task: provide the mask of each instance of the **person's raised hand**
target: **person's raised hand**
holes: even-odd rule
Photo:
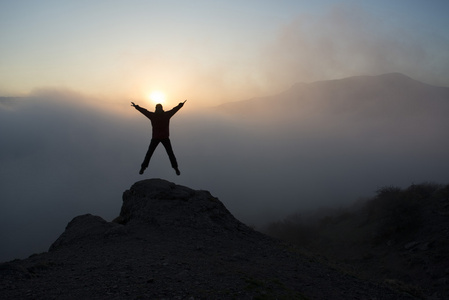
[[[131,106],[136,107],[137,106],[134,102],[130,102],[132,103]]]

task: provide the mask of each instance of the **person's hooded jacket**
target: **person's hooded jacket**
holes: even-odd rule
[[[151,120],[152,128],[152,139],[165,139],[169,138],[169,128],[170,118],[184,105],[181,103],[169,111],[164,111],[161,104],[156,105],[156,112],[151,112],[146,109],[136,105],[135,108],[148,118]]]

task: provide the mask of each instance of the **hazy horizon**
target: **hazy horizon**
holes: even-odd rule
[[[315,106],[309,104],[317,85],[300,86],[271,97],[256,99],[257,105],[250,104],[249,109],[241,109],[236,101],[237,113],[226,113],[219,109],[193,109],[188,102],[171,120],[171,139],[182,175],[177,177],[162,146],[157,149],[147,171],[142,177],[138,172],[151,137],[151,123],[128,103],[110,108],[92,98],[64,90],[46,90],[27,98],[16,99],[0,105],[0,135],[2,139],[0,177],[2,206],[0,219],[3,260],[27,256],[33,252],[46,250],[73,217],[88,213],[98,215],[110,221],[119,214],[122,193],[135,182],[149,178],[161,178],[195,189],[207,190],[222,201],[235,217],[252,227],[285,218],[290,214],[326,207],[346,206],[360,198],[372,196],[376,190],[384,186],[406,187],[413,183],[429,182],[448,183],[449,123],[445,117],[449,108],[449,101],[445,101],[449,88],[423,86],[434,98],[420,99],[421,84],[407,79],[406,84],[412,84],[410,93],[396,98],[395,85],[372,93],[384,98],[362,99],[346,97],[335,98],[335,94],[354,93],[357,89],[346,90],[347,84],[377,83],[380,76],[338,82],[339,93],[333,81],[318,83],[322,98],[314,98]],[[298,112],[286,106],[292,98],[301,107]],[[346,104],[335,110],[335,99]],[[385,77],[388,83],[397,79],[393,75]]]

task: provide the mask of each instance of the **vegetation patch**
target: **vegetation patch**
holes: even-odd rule
[[[345,208],[322,211],[306,216],[295,214],[283,220],[269,224],[264,230],[265,233],[297,246],[299,251],[357,277],[385,284],[394,289],[417,297],[430,296],[434,294],[449,295],[449,288],[445,285],[449,263],[443,257],[449,250],[447,239],[447,231],[441,229],[449,227],[449,185],[444,185],[426,182],[421,184],[413,184],[405,189],[394,186],[383,187],[376,191],[375,196]]]

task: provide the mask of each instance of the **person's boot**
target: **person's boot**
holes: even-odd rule
[[[139,174],[143,175],[142,174],[144,173],[145,167],[141,167],[140,172],[139,170]]]
[[[181,174],[178,168],[175,168],[176,174],[179,176]]]

